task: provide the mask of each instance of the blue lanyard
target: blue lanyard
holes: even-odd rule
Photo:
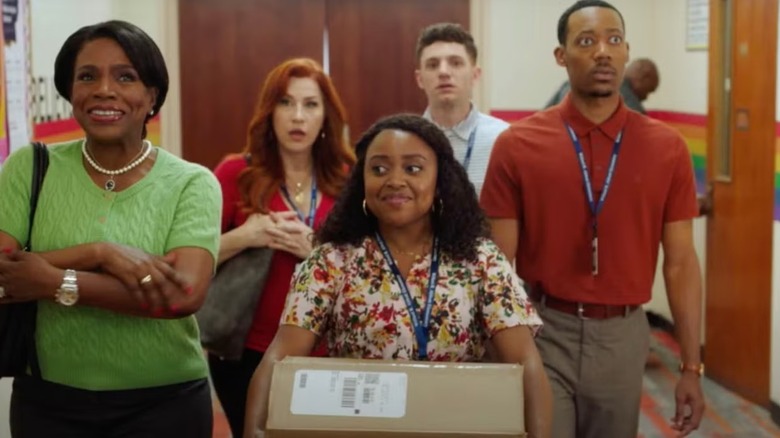
[[[468,169],[470,163],[476,136],[477,127],[475,126],[470,135],[468,141],[466,153],[464,160],[462,164],[465,170],[469,170]]]
[[[597,217],[603,207],[605,201],[611,185],[622,141],[623,129],[618,133],[613,146],[610,162],[602,191],[598,202],[595,202],[590,178],[582,147],[580,142],[576,134],[570,125],[566,122],[566,127],[572,141],[580,166],[583,178],[584,189],[586,194],[588,203],[593,217],[593,222],[594,232],[597,228]]]
[[[314,227],[314,218],[316,210],[317,194],[317,189],[316,178],[312,174],[311,198],[309,210],[308,220],[306,220],[296,204],[293,201],[290,196],[285,184],[280,187],[283,195],[292,208],[294,209],[299,219],[312,228]]]
[[[434,237],[432,254],[432,258],[427,289],[427,297],[421,322],[417,304],[413,300],[407,284],[400,272],[392,256],[386,243],[378,231],[375,235],[376,240],[384,256],[392,271],[399,286],[409,314],[412,322],[418,346],[418,360],[427,360],[427,348],[429,336],[429,328],[433,304],[435,300],[435,292],[438,276],[439,254],[439,244],[438,237]]]

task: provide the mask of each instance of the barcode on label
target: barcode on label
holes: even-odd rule
[[[380,374],[378,373],[367,373],[365,376],[365,381],[364,379],[365,384],[379,384],[380,380]]]
[[[290,405],[290,412],[295,415],[303,415],[362,418],[401,418],[406,416],[408,392],[408,377],[406,373],[398,372],[378,372],[374,369],[369,372],[342,370],[321,370],[304,369],[295,371],[295,377],[290,386],[292,390]]]
[[[342,393],[341,407],[354,409],[355,407],[357,387],[357,378],[345,378],[343,386]]]
[[[363,389],[363,399],[362,401],[364,405],[370,404],[373,403],[374,399],[375,388],[374,388],[367,387]]]

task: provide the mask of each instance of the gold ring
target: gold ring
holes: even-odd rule
[[[139,281],[140,284],[143,285],[147,284],[152,283],[153,280],[151,274],[148,274]]]

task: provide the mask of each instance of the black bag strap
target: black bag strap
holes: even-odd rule
[[[34,155],[33,160],[33,168],[31,188],[28,234],[25,250],[31,251],[31,238],[35,215],[37,208],[38,201],[44,178],[48,168],[49,162],[48,150],[45,144],[40,142],[32,143]],[[41,375],[40,367],[38,359],[34,332],[30,340],[31,344],[29,351],[28,363],[33,377],[40,379]]]
[[[45,175],[47,171],[49,162],[48,150],[45,144],[40,142],[35,142],[32,144],[34,153],[33,162],[33,170],[31,187],[30,208],[28,222],[28,237],[25,246],[26,250],[30,251],[32,230],[39,197]]]

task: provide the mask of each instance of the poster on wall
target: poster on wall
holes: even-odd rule
[[[707,50],[708,46],[709,14],[709,0],[687,0],[686,27],[686,49],[690,51],[699,50]]]
[[[28,30],[29,30],[28,0],[2,0],[2,5],[4,50],[3,54],[5,71],[5,109],[7,124],[6,134],[10,153],[29,143],[31,136],[31,121],[29,115],[29,67],[30,63]]]

